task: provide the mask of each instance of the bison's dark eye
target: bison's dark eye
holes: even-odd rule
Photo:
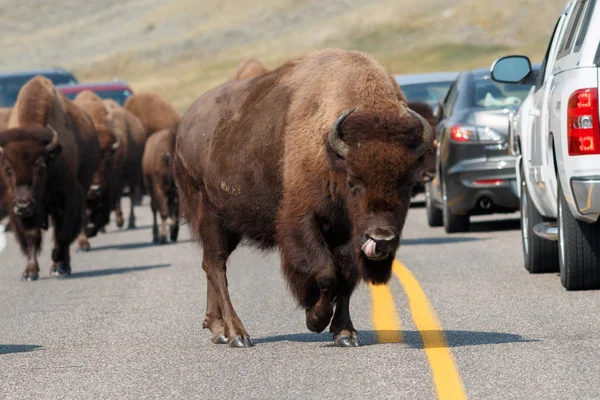
[[[355,187],[355,185],[352,180],[348,179],[347,180],[347,184],[350,189],[354,189]]]
[[[13,171],[12,170],[10,167],[5,167],[4,170],[5,175],[8,177],[12,176]]]

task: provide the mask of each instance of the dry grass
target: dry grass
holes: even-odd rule
[[[58,65],[74,70],[82,80],[104,80],[119,76],[129,81],[137,91],[156,90],[171,100],[180,111],[185,110],[193,100],[206,90],[225,81],[244,58],[255,56],[272,69],[290,58],[304,54],[314,49],[333,47],[362,50],[373,55],[392,73],[406,73],[486,67],[498,56],[508,53],[524,53],[539,61],[544,53],[551,30],[564,4],[564,0],[507,0],[500,2],[473,0],[376,0],[342,0],[323,2],[319,0],[190,0],[98,0],[83,7],[78,0],[21,0],[16,6],[13,0],[0,0],[0,46],[4,47],[0,68],[5,69]]]

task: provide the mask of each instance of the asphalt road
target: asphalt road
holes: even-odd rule
[[[304,324],[304,312],[296,308],[279,272],[278,253],[263,254],[246,247],[239,248],[230,259],[228,275],[232,301],[256,345],[251,349],[236,349],[210,343],[209,332],[201,329],[205,308],[206,280],[200,264],[201,250],[190,241],[185,226],[179,244],[151,245],[150,215],[146,200],[137,210],[139,229],[121,232],[114,225],[92,241],[93,252],[72,254],[73,276],[66,279],[49,278],[49,234],[40,259],[43,270],[39,282],[21,283],[20,275],[25,263],[10,233],[0,259],[0,399],[92,399],[187,398],[220,399],[371,398],[418,399],[445,398],[500,399],[569,399],[600,398],[600,292],[564,292],[556,275],[529,276],[522,266],[518,214],[477,220],[471,233],[452,235],[427,227],[423,207],[411,209],[393,277],[388,289],[361,286],[351,300],[353,320],[361,336],[361,348],[332,348],[330,334],[310,334]]]

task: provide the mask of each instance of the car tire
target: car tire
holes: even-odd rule
[[[439,227],[443,226],[443,211],[435,206],[432,198],[431,187],[431,182],[425,183],[425,204],[426,208],[427,220],[429,227]]]
[[[593,223],[587,223],[576,219],[570,212],[566,199],[559,182],[558,187],[558,204],[559,262],[561,283],[566,290],[577,290],[600,289],[600,221]]]
[[[456,215],[452,213],[448,205],[447,193],[447,189],[445,180],[442,180],[442,201],[443,199],[442,212],[443,223],[446,233],[452,233],[467,232],[470,228],[470,219],[469,215]]]
[[[538,237],[533,231],[533,227],[539,223],[548,222],[538,211],[533,203],[531,202],[523,172],[521,170],[521,195],[520,199],[521,207],[521,235],[525,269],[533,274],[559,272],[558,244],[557,242]]]

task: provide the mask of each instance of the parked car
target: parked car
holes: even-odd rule
[[[514,165],[516,159],[508,153],[507,133],[508,127],[508,117],[512,107],[518,106],[528,93],[530,86],[497,83],[492,80],[488,68],[462,72],[452,85],[439,110],[434,178],[426,185],[425,192],[427,217],[429,226],[443,226],[448,233],[468,231],[470,227],[470,215],[513,212],[519,209],[519,203]]]
[[[529,58],[522,56],[507,56],[496,61],[490,70],[495,81],[527,86],[535,83],[516,116],[511,131],[511,151],[517,156],[516,169],[519,180],[521,210],[523,251],[525,268],[532,273],[560,271],[562,285],[568,290],[600,289],[600,165],[600,137],[598,97],[598,86],[600,78],[600,8],[595,0],[570,0],[555,25],[541,69],[538,73],[531,70]]]
[[[427,103],[432,109],[434,114],[437,112],[438,104],[446,95],[451,85],[459,74],[456,72],[439,72],[435,73],[412,74],[402,75],[394,75],[395,79],[409,101],[417,101]]]
[[[56,85],[57,89],[63,93],[67,97],[72,100],[76,97],[77,94],[85,90],[89,90],[95,93],[102,98],[109,98],[114,100],[121,105],[123,105],[126,99],[133,94],[133,90],[131,88],[126,82],[119,80],[108,82],[100,82],[82,83],[67,85]]]
[[[78,82],[74,75],[72,73],[61,68],[53,68],[51,69],[27,70],[0,73],[0,107],[13,107],[16,102],[17,97],[22,86],[35,76],[41,75],[46,77],[52,81],[55,85],[62,84],[73,84]]]

